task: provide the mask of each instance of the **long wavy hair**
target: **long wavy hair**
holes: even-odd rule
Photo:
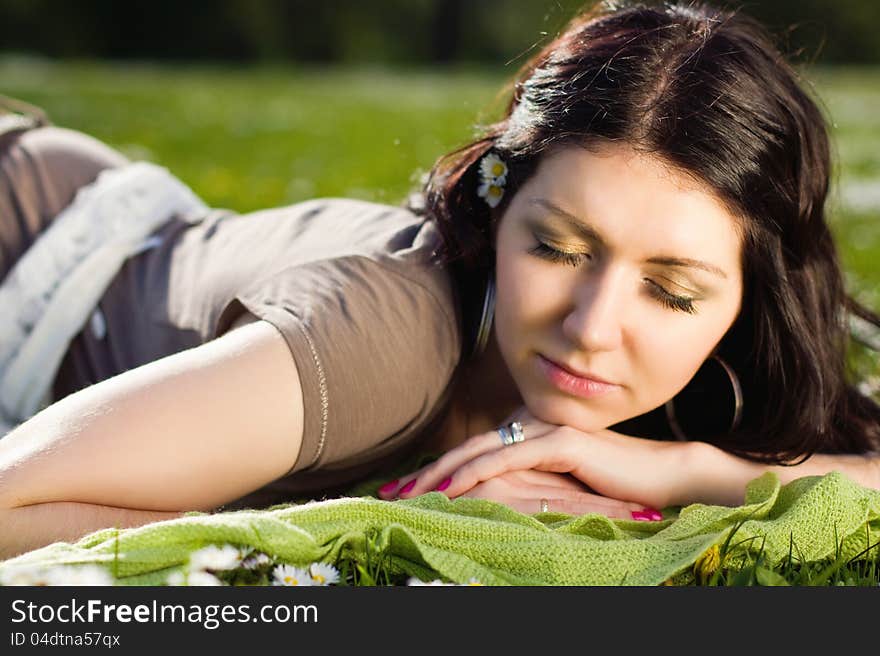
[[[742,225],[744,279],[743,309],[715,352],[733,367],[741,383],[745,401],[743,418],[735,429],[708,429],[691,437],[759,462],[789,464],[817,452],[863,453],[880,449],[880,407],[847,380],[848,319],[853,315],[880,327],[880,317],[849,297],[825,213],[830,171],[829,137],[823,115],[762,25],[742,13],[693,4],[610,6],[602,3],[582,13],[515,74],[503,119],[485,127],[480,138],[437,160],[421,191],[410,200],[410,208],[436,223],[445,240],[437,261],[449,267],[457,284],[468,342],[473,340],[486,281],[495,264],[491,241],[493,227],[520,186],[533,174],[542,155],[569,143],[590,149],[605,142],[622,142],[706,183]],[[503,200],[493,212],[477,194],[479,161],[488,151],[498,152],[510,168]],[[660,407],[611,428],[663,439],[671,436]],[[706,403],[683,404],[675,401],[678,416],[709,415]]]

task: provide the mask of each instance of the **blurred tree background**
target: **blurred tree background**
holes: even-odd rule
[[[575,11],[587,4],[582,0],[87,0],[0,0],[0,50],[45,54],[54,57],[275,62],[435,64],[506,61],[543,39],[542,33],[554,34]],[[759,0],[750,2],[716,2],[719,6],[736,7],[764,21],[774,32],[782,36],[789,52],[802,48],[806,57],[826,63],[880,62],[880,2],[876,0]]]

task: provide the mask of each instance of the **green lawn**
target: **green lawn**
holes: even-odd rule
[[[393,72],[382,70],[282,70],[215,68],[161,68],[142,65],[94,63],[57,63],[0,58],[0,91],[45,107],[55,123],[89,132],[133,157],[146,158],[169,167],[211,205],[245,211],[292,203],[317,196],[348,196],[393,203],[403,198],[417,180],[418,172],[427,170],[437,156],[469,137],[475,116],[491,99],[500,80],[487,74],[445,74],[431,71]]]

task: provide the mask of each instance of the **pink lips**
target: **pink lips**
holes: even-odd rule
[[[589,398],[610,392],[619,388],[620,386],[572,374],[555,363],[539,354],[538,358],[539,364],[544,374],[553,385],[562,391],[585,398]]]

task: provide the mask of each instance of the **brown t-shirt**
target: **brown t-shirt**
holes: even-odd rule
[[[442,420],[462,351],[462,320],[450,273],[432,260],[442,240],[435,225],[402,208],[346,199],[319,199],[244,215],[216,209],[197,222],[175,217],[156,232],[156,246],[127,260],[98,304],[107,330],[97,332],[88,324],[71,344],[54,384],[55,399],[127,370],[219,337],[245,309],[276,327],[284,337],[296,362],[302,385],[305,417],[301,452],[288,475],[226,507],[265,505],[301,495],[315,495],[350,483],[401,456]],[[42,159],[49,151],[69,169],[71,158],[84,160],[79,168],[93,178],[106,162],[106,152],[95,160],[94,144],[80,142],[68,132],[53,140],[44,127],[26,134],[4,157],[7,168],[13,167],[10,153],[24,160],[6,186],[9,194],[31,194],[21,172],[36,163],[51,169]],[[39,198],[9,199],[4,207],[39,206]],[[52,198],[71,199],[76,189],[53,190]],[[52,218],[38,207],[43,227]],[[7,253],[23,250],[15,244],[6,246]],[[40,183],[51,188],[51,179]]]

